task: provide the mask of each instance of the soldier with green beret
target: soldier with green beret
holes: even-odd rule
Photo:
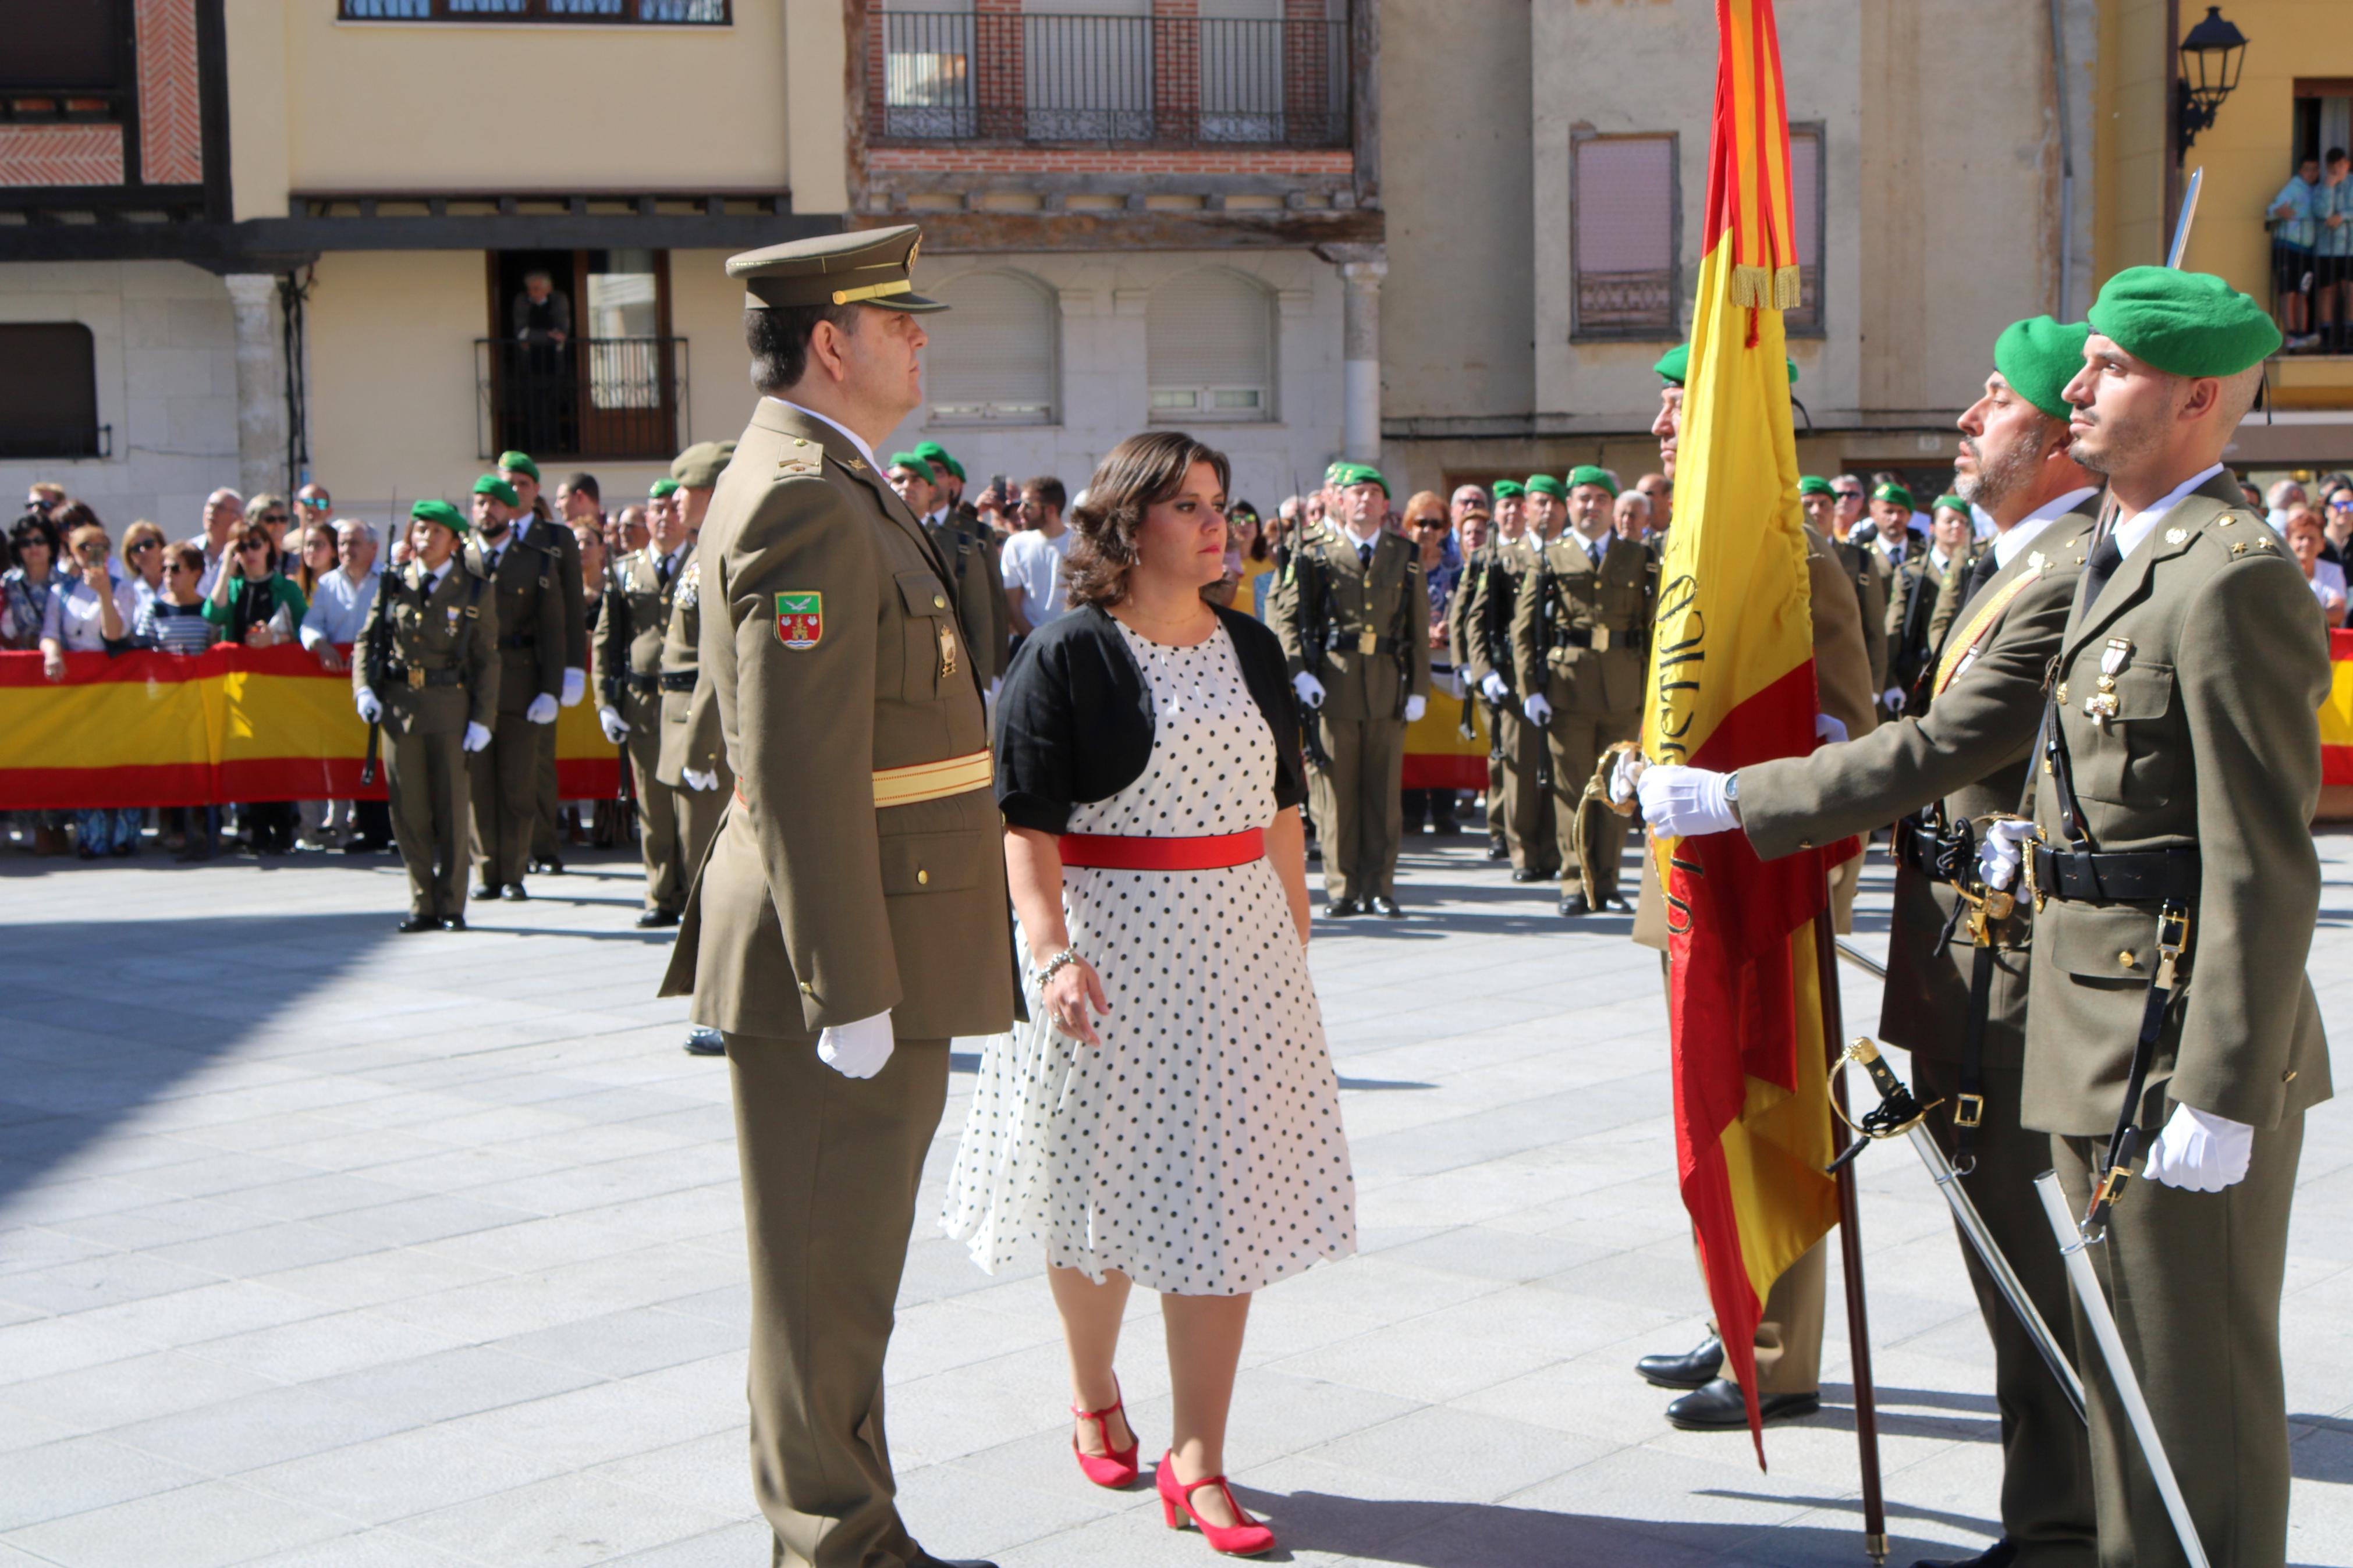
[[[944,560],[879,471],[873,446],[923,403],[920,313],[944,308],[913,286],[919,230],[904,225],[793,242],[731,258],[728,275],[743,282],[757,405],[727,468],[677,472],[683,485],[717,479],[696,550],[703,689],[739,780],[695,879],[663,992],[693,992],[693,1016],[723,1031],[736,1111],[751,1273],[752,1475],[777,1562],[816,1568],[947,1568],[913,1540],[897,1510],[882,1402],[884,1366],[923,1166],[947,1098],[950,1037],[995,1035],[1012,1025],[1014,969],[1003,847],[978,670],[958,627]]]
[[[683,787],[662,783],[659,775],[663,728],[662,657],[682,573],[695,543],[678,508],[659,503],[680,488],[667,477],[653,486],[647,544],[617,563],[608,574],[597,630],[596,662],[600,676],[600,722],[609,742],[625,749],[632,780],[646,886],[638,928],[654,929],[677,925],[694,867],[684,858],[681,828],[689,807]]]
[[[1999,532],[1968,578],[1967,605],[1934,670],[1925,710],[1846,743],[1740,770],[1725,814],[1693,816],[1686,803],[1705,791],[1678,788],[1675,769],[1645,777],[1642,794],[1652,828],[1662,833],[1727,830],[1734,817],[1761,858],[1772,858],[1899,821],[1894,845],[1897,866],[1880,1037],[1911,1052],[1913,1082],[1937,1137],[2029,1296],[2066,1349],[2074,1342],[2065,1279],[2031,1180],[2051,1163],[2050,1140],[2021,1123],[2032,905],[2022,901],[2002,919],[1968,919],[1985,894],[1971,863],[1956,879],[1948,849],[1975,820],[2013,809],[2023,790],[2042,709],[2042,677],[2058,648],[2095,521],[2096,479],[2073,461],[2063,388],[2079,366],[2085,327],[2061,328],[2045,318],[2003,332],[1982,395],[1960,417],[1955,502],[1984,507]],[[1996,1388],[2005,1462],[2000,1510],[2004,1542],[1967,1566],[2093,1563],[2096,1545],[2089,1450],[2083,1425],[1972,1248],[1962,1249],[1996,1354]],[[2024,326],[2049,352],[2015,353]]]
[[[1368,910],[1390,919],[1402,916],[1395,890],[1396,864],[1403,835],[1401,786],[1405,728],[1422,715],[1430,686],[1428,632],[1430,607],[1418,547],[1387,526],[1390,500],[1386,479],[1369,465],[1343,461],[1328,471],[1340,495],[1339,525],[1301,541],[1287,569],[1276,626],[1301,702],[1309,710],[1319,746],[1311,750],[1311,795],[1322,851],[1327,916],[1339,919]]]
[[[508,450],[499,457],[499,473],[517,493],[519,510],[513,524],[518,542],[552,552],[561,560],[564,658],[559,705],[570,707],[584,700],[589,661],[589,637],[578,542],[570,528],[554,515],[542,492],[541,472],[534,459],[522,451]],[[537,759],[534,789],[535,812],[531,845],[532,868],[562,874],[555,726],[551,722],[536,731]]]
[[[1886,622],[1888,643],[1888,689],[1901,697],[1889,702],[1891,714],[1924,709],[1927,695],[1922,687],[1946,628],[1936,611],[1947,590],[1963,581],[1976,561],[1973,517],[1966,501],[1947,494],[1931,504],[1931,526],[1923,547],[1906,550],[1890,574],[1891,601]]]
[[[1491,802],[1491,826],[1501,816],[1503,856],[1490,849],[1490,858],[1509,858],[1514,882],[1546,881],[1558,873],[1557,839],[1553,826],[1550,794],[1542,784],[1546,742],[1543,728],[1527,721],[1520,711],[1516,667],[1511,652],[1511,622],[1520,586],[1536,562],[1527,519],[1527,489],[1521,481],[1505,479],[1493,484],[1495,534],[1481,564],[1466,572],[1457,595],[1467,596],[1462,668],[1466,679],[1487,698],[1495,724],[1498,758],[1491,761],[1491,794],[1501,798]]]
[[[1835,498],[1836,492],[1834,488],[1827,479],[1819,476],[1809,475],[1801,477],[1799,485],[1799,493],[1801,498],[1811,497]]]
[[[949,568],[958,617],[968,645],[975,649],[985,691],[991,697],[1011,657],[1010,608],[1003,580],[1001,557],[992,531],[976,518],[958,512],[954,487],[961,489],[961,468],[936,441],[928,441],[890,458],[891,484],[920,521]]]
[[[649,490],[649,499],[662,500],[673,495],[680,487],[678,481],[667,477],[654,480]]]
[[[702,637],[701,531],[722,474],[729,468],[737,442],[706,441],[689,447],[672,461],[670,475],[680,487],[671,500],[687,542],[681,555],[660,656],[660,737],[656,758],[656,781],[671,790],[678,807],[679,859],[691,880],[720,824],[733,781],[719,715],[700,676]],[[696,1054],[716,1055],[723,1047],[706,1029],[690,1037],[689,1049]]]
[[[560,556],[549,542],[525,542],[516,523],[522,506],[518,492],[499,472],[481,475],[473,485],[471,552],[474,566],[489,584],[500,630],[495,642],[501,670],[498,709],[491,723],[491,742],[468,758],[478,899],[523,900],[537,818],[541,736],[553,731],[564,682],[565,648]]]
[[[465,865],[470,789],[468,756],[490,745],[501,702],[498,605],[480,570],[461,547],[470,529],[467,515],[445,500],[427,499],[411,507],[413,555],[406,564],[386,570],[357,641],[352,669],[355,706],[363,721],[383,726],[389,814],[412,893],[408,916],[396,929],[403,932],[465,929]]]
[[[2024,1121],[2052,1134],[2052,1160],[2077,1213],[2143,1162],[2105,1213],[2105,1242],[2090,1249],[2208,1557],[2214,1563],[2260,1568],[2285,1561],[2290,1464],[2278,1323],[2288,1226],[2307,1110],[2331,1096],[2329,1057],[2306,963],[2319,909],[2320,872],[2310,826],[2321,784],[2317,710],[2331,688],[2325,626],[2300,570],[2221,462],[2282,339],[2263,306],[2214,276],[2137,266],[2110,278],[2090,311],[2081,369],[2066,386],[2077,462],[2106,477],[2112,520],[2092,548],[2056,657],[2045,758],[2031,773],[2032,828],[2003,825],[1989,837],[1987,881],[2019,880],[2037,901],[2025,1058]],[[2101,1562],[2161,1568],[2184,1561],[2104,1364],[2085,1357]]]

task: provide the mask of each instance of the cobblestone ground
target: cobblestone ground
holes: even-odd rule
[[[310,857],[271,865],[0,867],[0,1565],[703,1565],[765,1563],[742,1442],[747,1300],[725,1066],[681,1054],[681,1005],[652,999],[667,937],[634,931],[635,867],[611,858],[535,882],[532,903],[479,908],[470,934],[396,937],[403,886],[389,863]],[[1852,1412],[1835,1269],[1820,1415],[1769,1431],[1764,1474],[1742,1437],[1675,1433],[1631,1359],[1694,1342],[1704,1320],[1674,1184],[1658,969],[1614,919],[1566,926],[1457,839],[1409,856],[1406,922],[1355,921],[1319,931],[1314,952],[1360,1180],[1363,1257],[1274,1287],[1256,1304],[1229,1454],[1240,1489],[1300,1563],[1399,1565],[1862,1563]],[[891,1427],[908,1519],[933,1550],[1023,1568],[1203,1563],[1205,1543],[1165,1531],[1149,1491],[1099,1492],[1070,1463],[1060,1347],[1042,1279],[980,1275],[934,1220],[971,1076],[963,1055],[911,1255],[891,1370]],[[1989,1539],[1999,1464],[1989,1356],[1943,1207],[1908,1152],[1892,1144],[1862,1162],[1862,1217],[1894,1562]],[[2340,1100],[2314,1114],[2303,1159],[2285,1310],[2295,1468],[2293,1563],[2353,1565],[2353,1110]],[[2329,879],[2312,967],[2336,1038],[2353,1038],[2353,836],[2324,836]],[[1122,1371],[1136,1426],[1155,1452],[1169,1416],[1154,1304],[1139,1297]],[[1882,944],[1884,862],[1868,881],[1859,943]],[[1876,982],[1849,971],[1849,1018],[1876,1019]]]

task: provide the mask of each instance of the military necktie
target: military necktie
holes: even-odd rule
[[[1588,542],[1586,548],[1589,560],[1596,572],[1601,568],[1603,556],[1603,546],[1599,540]]]
[[[1358,545],[1358,552],[1361,564],[1365,569],[1369,570],[1372,561],[1374,547],[1369,542]]]
[[[2091,553],[2085,571],[2083,595],[2080,603],[2087,610],[2095,604],[2103,588],[2121,563],[2123,557],[2112,523],[2104,531]]]
[[[673,557],[666,554],[657,559],[658,584],[663,588],[667,588],[672,580],[673,573]]]
[[[1978,594],[1981,592],[2000,569],[2000,563],[1997,552],[1989,545],[1981,555],[1972,570],[1967,582],[1957,616],[1966,611]]]

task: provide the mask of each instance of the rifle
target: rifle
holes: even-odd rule
[[[1325,618],[1328,613],[1320,558],[1309,542],[1303,539],[1293,551],[1293,564],[1298,573],[1293,606],[1295,634],[1301,646],[1303,661],[1311,675],[1324,661],[1328,628]],[[1333,760],[1321,740],[1314,712],[1303,717],[1303,748],[1308,763],[1321,770],[1330,770]]]
[[[1548,550],[1550,541],[1536,540],[1535,573],[1538,600],[1539,679],[1549,667],[1554,643],[1554,624],[1556,613],[1555,575],[1549,567]],[[1554,783],[1548,739],[1537,747],[1536,784],[1540,792],[1550,794]]]
[[[1417,589],[1416,578],[1419,574],[1418,546],[1409,544],[1415,553],[1410,556],[1401,583],[1392,636],[1394,655],[1398,664],[1399,689],[1394,717],[1400,721],[1404,721],[1410,695],[1409,671],[1411,658],[1404,652],[1410,625],[1411,596]],[[1427,593],[1425,584],[1420,591]]]
[[[362,787],[373,786],[378,771],[381,739],[381,710],[388,655],[385,645],[389,617],[384,597],[399,582],[398,570],[388,570],[378,578],[378,603],[374,606],[364,645],[361,651],[365,682],[371,692],[378,693],[379,719],[369,725],[360,782]]]

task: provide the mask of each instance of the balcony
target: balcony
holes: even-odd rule
[[[882,68],[870,79],[870,119],[883,142],[913,144],[956,142],[1036,145],[1342,148],[1350,142],[1350,63],[1347,23],[1333,21],[884,11],[871,12],[870,47]]]
[[[508,449],[527,450],[541,458],[668,462],[679,449],[678,431],[687,421],[687,340],[681,336],[572,339],[561,344],[500,339],[476,339],[479,456],[487,460]]]

